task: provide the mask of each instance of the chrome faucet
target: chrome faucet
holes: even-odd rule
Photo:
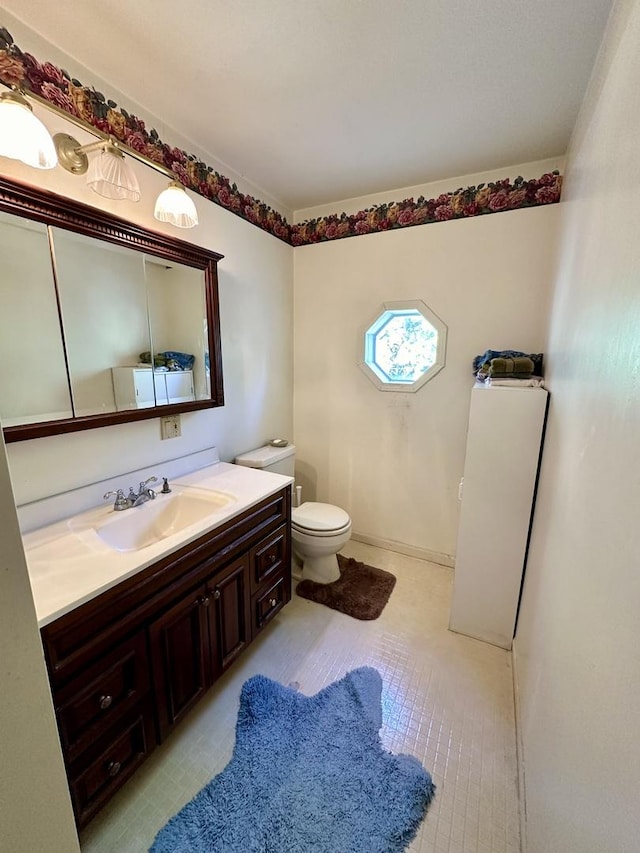
[[[157,476],[151,476],[147,480],[140,482],[137,494],[132,487],[129,487],[129,494],[125,498],[124,491],[120,489],[109,491],[104,495],[104,500],[115,495],[114,511],[122,511],[132,507],[136,507],[150,500],[155,499],[156,495],[155,491],[148,486],[148,483],[157,482]]]
[[[155,499],[156,495],[155,491],[148,487],[148,483],[157,482],[158,478],[155,476],[151,476],[147,480],[140,482],[137,495],[133,490],[133,487],[130,487],[129,495],[127,499],[128,505],[134,507],[139,506],[147,501]]]

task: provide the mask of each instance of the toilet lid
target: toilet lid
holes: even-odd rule
[[[351,522],[348,513],[338,507],[329,504],[317,502],[305,502],[299,507],[292,509],[292,525],[300,530],[323,531],[330,531],[341,530]]]

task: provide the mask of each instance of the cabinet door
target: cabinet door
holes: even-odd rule
[[[155,393],[155,399],[156,405],[166,405],[169,401],[167,396],[166,375],[165,373],[159,373],[154,371],[153,378],[153,382]]]
[[[450,629],[506,649],[511,649],[526,555],[548,398],[548,391],[537,388],[490,387],[472,389],[470,415],[464,469],[463,493],[458,534],[450,617]]]
[[[163,374],[166,382],[166,392],[169,403],[176,403],[192,401],[195,399],[193,384],[193,376],[192,371],[176,371]]]
[[[249,564],[248,555],[244,555],[207,583],[207,595],[212,599],[215,606],[212,611],[209,625],[211,642],[213,653],[213,678],[226,669],[248,644],[250,640]]]
[[[176,722],[196,703],[211,683],[211,667],[208,622],[209,599],[203,587],[187,595],[151,624],[149,631],[158,713],[159,731],[161,740]]]
[[[117,411],[154,407],[155,402],[153,375],[151,369],[137,369],[129,367],[114,367],[112,373],[115,401]]]

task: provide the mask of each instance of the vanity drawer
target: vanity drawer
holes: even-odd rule
[[[150,685],[149,667],[145,634],[140,632],[114,649],[72,681],[64,688],[57,691],[54,697],[61,739],[68,758],[72,760],[89,745],[116,720],[136,706],[149,693]]]
[[[150,708],[146,706],[127,720],[123,720],[114,732],[108,733],[94,744],[96,746],[70,767],[69,776],[70,789],[78,827],[83,827],[112,795],[134,772],[155,746],[155,735]]]
[[[250,551],[251,575],[251,593],[257,592],[260,586],[282,572],[287,565],[288,557],[288,541],[286,533],[287,529],[284,524],[271,535],[260,542]]]
[[[290,597],[289,586],[286,581],[286,577],[282,574],[267,590],[254,597],[254,623],[253,627],[254,631],[254,636],[258,632],[279,612]]]

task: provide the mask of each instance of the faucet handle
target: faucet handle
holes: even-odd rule
[[[118,489],[116,490],[111,490],[104,494],[103,499],[107,499],[112,496],[120,497],[120,496],[124,497],[124,493],[122,489]]]
[[[156,495],[155,491],[147,486],[152,482],[156,482],[158,478],[156,476],[152,476],[143,481],[141,481],[139,485],[139,496],[145,495],[151,500],[155,499]]]
[[[127,509],[129,505],[127,500],[122,489],[108,491],[104,496],[103,499],[107,499],[112,496],[115,496],[114,509],[116,511]]]

